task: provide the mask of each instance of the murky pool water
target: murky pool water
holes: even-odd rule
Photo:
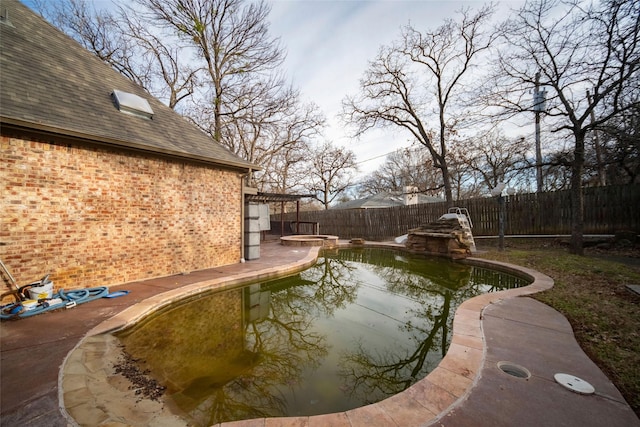
[[[379,401],[406,389],[434,369],[445,354],[449,344],[454,313],[460,303],[478,294],[526,285],[525,280],[503,273],[444,260],[381,249],[342,249],[325,253],[313,267],[291,277],[210,294],[176,305],[153,316],[141,324],[118,335],[127,350],[166,388],[172,406],[194,425],[207,426],[220,422],[261,417],[312,415],[342,411]]]

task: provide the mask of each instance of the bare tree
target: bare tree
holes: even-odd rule
[[[613,184],[623,184],[640,183],[640,106],[636,103],[603,126],[599,134],[601,149],[606,172],[606,182]],[[626,99],[625,104],[640,99],[640,72],[634,76],[635,82],[630,84],[627,92],[622,99]]]
[[[264,188],[270,180],[270,187],[286,189],[287,181],[273,182],[279,172],[273,168],[288,155],[287,161],[292,161],[293,145],[306,143],[324,126],[324,119],[314,104],[302,105],[299,92],[286,82],[279,68],[285,56],[279,40],[270,36],[268,16],[271,8],[264,1],[252,2],[244,0],[132,0],[142,8],[144,19],[177,33],[179,38],[194,51],[205,73],[199,78],[204,90],[190,99],[186,111],[190,118],[214,139],[245,159],[263,167],[266,172],[258,175],[256,185]]]
[[[571,190],[571,175],[572,155],[571,150],[561,149],[563,150],[557,150],[548,154],[542,163],[543,174],[545,182],[545,188],[550,191],[559,190]]]
[[[607,178],[607,182],[614,184],[636,184],[640,183],[640,108],[636,108],[632,110],[627,110],[626,114],[620,116],[606,126],[601,134],[604,145],[607,148],[605,156],[605,162]]]
[[[486,194],[487,190],[494,189],[500,183],[508,184],[513,187],[526,187],[530,169],[535,165],[528,159],[529,147],[525,142],[525,138],[508,138],[498,131],[493,131],[473,138],[469,138],[464,144],[460,144],[460,149],[458,155],[458,163],[463,164],[467,173],[475,176],[475,186],[479,189],[483,189],[482,193]]]
[[[271,93],[270,87],[282,85],[281,79],[273,77],[272,73],[281,65],[284,58],[284,52],[279,44],[279,40],[271,37],[268,32],[268,15],[271,8],[263,2],[246,2],[242,0],[131,0],[142,8],[144,18],[176,33],[185,41],[190,43],[202,63],[207,76],[208,89],[205,98],[195,102],[206,102],[210,107],[211,120],[208,131],[216,141],[222,142],[224,133],[235,135],[233,131],[229,132],[223,128],[243,115],[251,116],[251,109],[264,100],[262,96],[267,93]]]
[[[186,46],[181,46],[178,40],[169,34],[157,34],[152,30],[153,26],[151,22],[143,20],[130,6],[120,7],[120,29],[125,32],[131,43],[135,45],[137,49],[141,51],[137,63],[142,64],[147,64],[147,77],[146,86],[150,93],[157,97],[165,100],[170,108],[175,109],[179,102],[192,96],[195,92],[198,85],[198,74],[202,68],[193,67],[183,60],[187,51]],[[133,68],[130,73],[137,72]]]
[[[260,165],[264,168],[264,172],[257,177],[256,184],[261,191],[285,192],[300,188],[299,170],[309,163],[309,154],[311,142],[319,133],[324,124],[325,120],[314,103],[302,104],[297,91],[290,90],[280,97],[276,95],[270,100],[274,108],[262,110],[263,116],[255,114],[252,120],[239,120],[235,121],[237,136],[230,140],[237,141],[230,149],[246,159]]]
[[[493,14],[493,8],[488,5],[472,16],[468,10],[462,10],[460,21],[447,20],[445,24],[435,30],[421,33],[408,24],[403,30],[400,42],[390,47],[383,47],[375,60],[371,62],[360,84],[361,94],[357,97],[347,97],[343,103],[345,119],[358,127],[355,134],[359,135],[374,127],[396,127],[409,131],[418,142],[426,147],[432,157],[434,166],[441,171],[446,200],[452,202],[452,193],[447,154],[448,137],[458,131],[462,115],[453,115],[453,104],[464,88],[463,79],[470,71],[477,56],[489,47],[493,39],[492,35],[482,32]],[[434,133],[430,129],[434,123],[438,139],[434,141]]]
[[[385,161],[380,167],[365,178],[358,187],[360,196],[373,195],[384,191],[397,192],[402,191],[405,186],[417,187],[419,192],[434,196],[441,194],[442,186],[441,175],[437,174],[430,156],[422,150],[414,147],[397,150],[387,156]]]
[[[498,105],[510,113],[526,112],[533,113],[533,105],[527,92],[534,87],[534,75],[540,71],[542,85],[550,91],[545,121],[557,134],[569,136],[572,140],[571,177],[572,225],[571,251],[582,255],[584,224],[583,201],[583,184],[585,157],[585,138],[587,133],[604,125],[639,103],[637,98],[625,102],[625,94],[640,66],[640,3],[636,0],[607,0],[597,3],[578,0],[537,0],[525,4],[516,15],[501,27],[506,47],[498,58],[499,69],[491,82],[495,84],[493,92]],[[598,108],[602,108],[595,120],[591,120],[591,112]],[[585,96],[587,88],[592,91],[590,97]]]
[[[325,209],[329,209],[330,204],[335,200],[351,186],[353,175],[357,170],[355,159],[355,155],[352,151],[339,148],[334,146],[329,142],[325,142],[310,153],[311,157],[311,167],[308,173],[309,177],[306,185],[310,193],[316,194],[316,199],[322,203]]]
[[[138,69],[132,63],[135,57],[134,53],[135,47],[130,43],[130,39],[122,32],[115,16],[105,10],[97,10],[84,0],[67,0],[59,2],[46,2],[42,0],[37,0],[36,7],[40,13],[54,25],[71,37],[96,56],[133,81],[145,88],[149,78],[145,69]]]
[[[264,192],[275,193],[305,193],[303,183],[307,177],[308,173],[310,145],[305,139],[298,143],[286,146],[270,159],[270,166],[266,168],[258,183],[258,189]]]
[[[66,0],[58,2],[37,1],[36,7],[44,17],[103,61],[128,78],[147,90],[151,94],[165,100],[171,109],[175,108],[180,101],[192,95],[195,89],[197,69],[193,69],[180,59],[184,54],[184,49],[176,43],[176,39],[168,34],[157,34],[152,31],[153,24],[142,20],[131,7],[123,7],[115,14],[103,9],[97,9],[84,0]]]

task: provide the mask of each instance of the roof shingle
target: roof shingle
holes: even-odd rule
[[[16,0],[2,0],[2,14],[8,13],[9,22],[4,20],[0,25],[0,121],[4,123],[102,143],[196,160],[243,169],[259,169],[258,167],[240,158],[212,139],[177,113],[150,95],[143,89],[104,63],[73,40]],[[151,120],[120,112],[110,97],[114,89],[138,95],[148,101],[154,113]]]

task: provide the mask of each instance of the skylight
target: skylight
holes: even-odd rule
[[[9,12],[6,8],[0,16],[0,23],[3,24],[7,25],[11,27],[14,27],[9,18]]]
[[[150,105],[147,100],[134,94],[117,90],[114,89],[112,94],[115,104],[119,111],[144,118],[148,119],[152,119],[154,113]]]

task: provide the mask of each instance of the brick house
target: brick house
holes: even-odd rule
[[[72,289],[115,284],[236,263],[243,260],[244,175],[258,168],[234,155],[138,86],[112,69],[16,0],[3,0],[0,23],[0,256],[19,284],[26,284],[49,272],[56,288]]]

